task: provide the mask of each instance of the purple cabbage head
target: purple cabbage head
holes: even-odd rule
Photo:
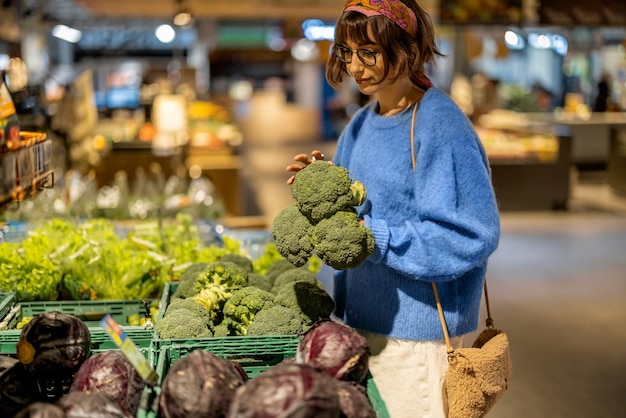
[[[145,384],[137,370],[120,350],[111,350],[94,354],[83,363],[73,379],[70,391],[101,391],[106,393],[124,409],[134,416],[137,412],[141,395]]]
[[[251,379],[237,390],[229,411],[227,418],[273,418],[277,417],[292,418],[341,418],[341,412],[336,385],[336,380],[326,374],[306,365],[285,362],[274,366],[262,372]]]
[[[332,320],[326,320],[317,323],[304,334],[299,342],[296,354],[296,363],[301,364],[306,364],[324,372],[337,379],[346,381],[363,382],[368,374],[370,353],[368,341],[352,327]]]
[[[77,391],[73,391],[61,397],[57,403],[65,412],[65,418],[132,418],[134,417],[121,408],[116,401],[111,398],[107,393],[99,391],[87,392]]]
[[[367,395],[365,386],[358,383],[340,380],[336,380],[340,407],[342,414],[342,418],[376,418],[377,414]]]
[[[161,393],[159,401],[161,416],[165,418],[223,418],[226,414],[237,389],[244,384],[244,378],[231,362],[205,350],[197,349],[174,362],[167,372],[161,386]]]
[[[65,418],[65,413],[61,407],[52,403],[44,402],[34,402],[19,412],[14,418]]]

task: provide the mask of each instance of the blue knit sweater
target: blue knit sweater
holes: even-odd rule
[[[415,122],[415,145],[416,169],[412,169],[410,143],[412,107],[396,115],[384,117],[376,113],[378,102],[371,102],[357,112],[341,134],[333,162],[348,169],[352,178],[361,181],[367,189],[367,201],[359,208],[359,214],[374,234],[376,245],[375,253],[358,268],[335,272],[334,285],[335,313],[351,326],[395,338],[417,340],[443,339],[443,335],[430,282],[436,281],[451,338],[477,330],[482,292],[488,258],[497,247],[500,230],[499,214],[491,183],[489,167],[485,152],[470,122],[448,95],[434,87],[428,90],[420,101]]]

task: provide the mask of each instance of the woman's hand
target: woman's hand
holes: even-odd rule
[[[324,155],[320,150],[315,150],[311,152],[311,157],[305,154],[298,154],[293,158],[296,163],[289,165],[286,169],[287,171],[296,173],[313,162],[319,160],[324,160]],[[295,178],[295,173],[287,180],[287,184],[291,185]]]

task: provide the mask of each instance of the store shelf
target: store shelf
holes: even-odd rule
[[[489,160],[492,173],[492,181],[500,211],[517,211],[560,210],[567,209],[571,186],[570,175],[572,163],[572,140],[567,131],[551,126],[537,125],[513,125],[506,127],[476,127],[485,147]]]

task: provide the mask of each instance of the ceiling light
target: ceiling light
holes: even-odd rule
[[[183,27],[187,27],[191,25],[193,21],[193,17],[191,13],[188,8],[184,4],[184,0],[177,0],[177,11],[174,16],[172,21],[175,26]]]
[[[76,43],[80,41],[82,35],[81,31],[64,25],[56,25],[52,30],[52,35],[57,38],[64,40],[71,43]]]
[[[193,19],[191,13],[184,11],[180,11],[174,16],[173,21],[174,25],[178,26],[185,27],[190,25]]]
[[[176,34],[174,30],[170,25],[165,24],[159,26],[155,31],[155,35],[159,41],[166,44],[172,42],[175,38]]]

